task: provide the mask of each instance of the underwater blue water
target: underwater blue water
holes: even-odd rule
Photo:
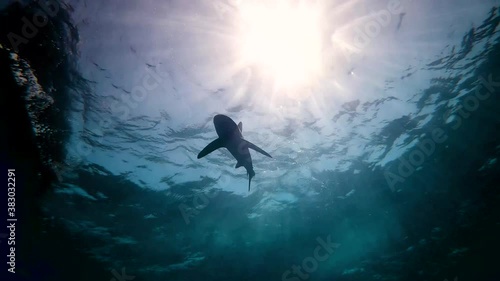
[[[25,175],[26,218],[20,236],[27,241],[20,253],[17,274],[31,280],[437,280],[499,280],[498,259],[500,226],[498,157],[500,153],[500,84],[499,1],[314,1],[320,12],[321,74],[306,84],[283,89],[255,63],[246,63],[239,54],[245,24],[238,20],[245,1],[69,1],[64,2],[2,3],[0,48],[3,91],[18,97],[28,121],[17,126],[33,136],[33,148],[17,149],[28,146],[6,133],[5,154]],[[242,136],[271,154],[271,159],[251,150],[255,174],[250,192],[245,168],[235,169],[236,160],[223,148],[197,160],[197,154],[217,136],[212,118],[222,113],[243,124]],[[33,21],[33,14],[42,11],[50,23],[27,37],[23,17]],[[25,36],[27,41],[13,41],[10,31]],[[46,173],[53,175],[46,181],[38,180]],[[7,133],[11,127],[2,125]]]

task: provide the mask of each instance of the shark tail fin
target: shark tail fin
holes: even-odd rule
[[[250,189],[251,179],[255,176],[255,172],[252,170],[250,170],[249,174],[248,172],[249,180],[248,191],[250,191]]]

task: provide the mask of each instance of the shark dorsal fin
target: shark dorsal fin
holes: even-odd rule
[[[241,133],[242,131],[242,122],[239,122],[238,127],[240,131]]]

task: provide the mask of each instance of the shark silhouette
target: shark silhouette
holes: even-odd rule
[[[244,139],[242,135],[242,124],[241,122],[237,125],[232,119],[225,115],[217,114],[213,120],[216,131],[219,137],[206,146],[198,155],[197,158],[199,159],[220,148],[224,147],[228,149],[229,151],[237,161],[235,168],[238,168],[242,166],[246,169],[249,179],[248,191],[250,191],[250,186],[251,180],[255,175],[253,168],[252,161],[249,149],[250,148],[267,156],[272,158],[272,156],[259,147]]]

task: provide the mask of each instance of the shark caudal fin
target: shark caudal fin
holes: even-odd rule
[[[224,146],[223,143],[223,141],[219,138],[210,143],[198,154],[197,158],[199,159],[207,155],[215,150]]]
[[[250,191],[251,179],[255,176],[255,172],[252,170],[248,173],[249,179],[248,191]]]
[[[254,144],[246,140],[244,140],[246,143],[248,147],[249,148],[250,148],[262,154],[271,158],[272,158],[272,156],[266,152],[265,151]]]

